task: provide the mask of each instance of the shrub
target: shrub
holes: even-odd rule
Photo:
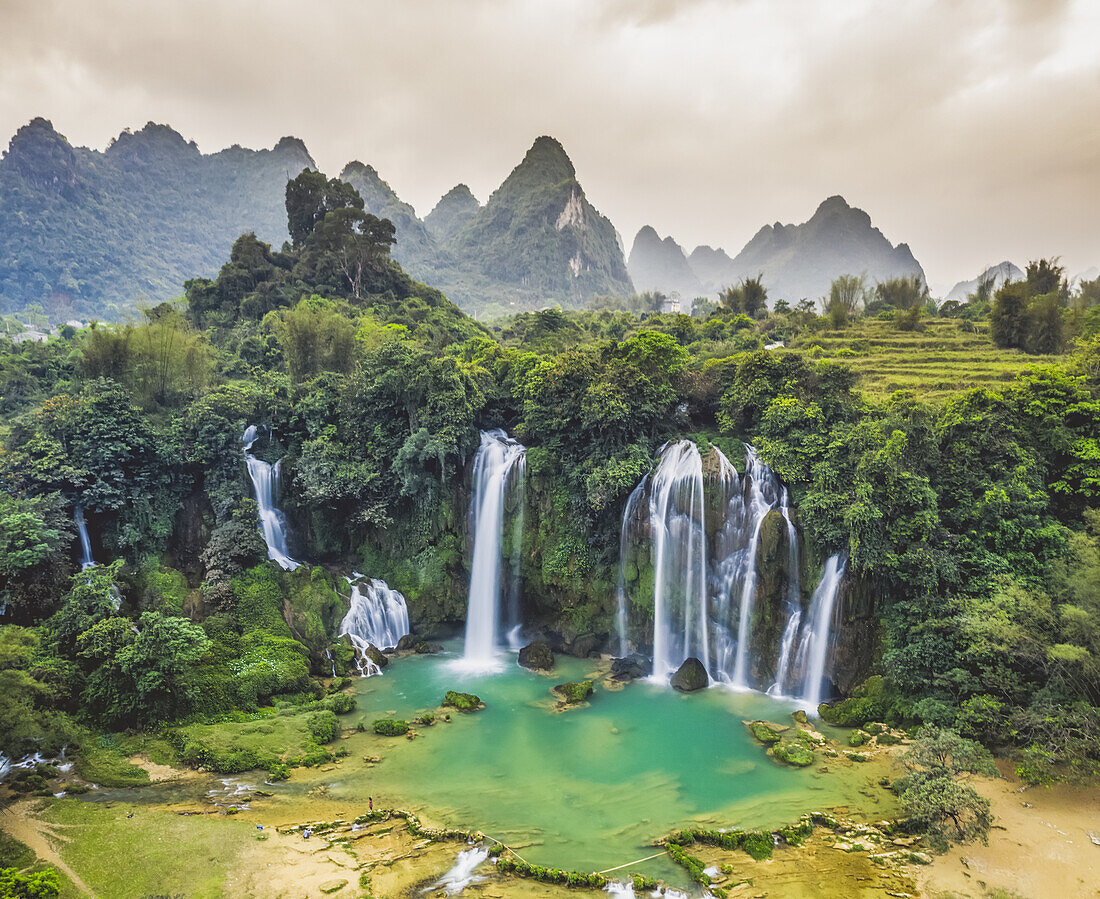
[[[745,834],[740,847],[754,859],[758,861],[771,858],[774,845],[773,835],[769,832],[750,832]]]
[[[335,739],[339,731],[339,725],[335,713],[328,710],[322,710],[311,715],[308,720],[308,728],[315,739],[320,743],[327,743]]]
[[[394,719],[378,719],[373,722],[374,733],[385,736],[400,736],[409,732],[409,724],[405,721]]]

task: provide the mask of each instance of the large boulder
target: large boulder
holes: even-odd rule
[[[529,644],[520,649],[518,659],[519,665],[526,668],[536,670],[549,670],[553,668],[555,660],[553,652],[545,642],[537,641]]]
[[[613,678],[623,680],[637,679],[644,677],[648,674],[648,663],[645,657],[635,653],[622,658],[616,658],[612,660],[610,672]]]
[[[707,687],[709,683],[709,677],[705,668],[700,660],[694,657],[689,657],[672,676],[670,683],[676,689],[681,692],[693,692]]]

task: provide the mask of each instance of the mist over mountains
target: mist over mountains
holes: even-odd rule
[[[814,299],[827,295],[832,281],[841,274],[865,274],[869,284],[894,277],[916,276],[924,280],[925,272],[905,243],[894,245],[875,227],[865,211],[851,206],[840,195],[823,201],[809,220],[799,225],[778,223],[763,226],[732,260],[724,250],[700,245],[688,257],[671,236],[662,241],[649,225],[639,230],[630,256],[629,269],[638,289],[677,291],[682,298],[716,295],[720,290],[743,279],[760,276],[768,291],[768,301]]]
[[[686,299],[712,295],[745,277],[762,276],[771,301],[821,297],[837,275],[866,273],[869,283],[889,277],[925,274],[906,243],[892,244],[864,212],[837,196],[825,200],[805,223],[764,225],[736,256],[705,245],[688,253],[670,236],[663,239],[648,225],[637,233],[627,262],[622,241],[611,221],[591,204],[561,143],[543,135],[483,205],[463,183],[448,191],[424,219],[405,203],[372,165],[357,160],[346,164],[339,177],[359,190],[368,212],[392,220],[398,237],[392,256],[414,277],[440,289],[468,312],[486,318],[556,304],[577,309],[599,295],[627,296],[636,291],[657,290]],[[287,238],[284,203],[286,181],[315,164],[303,141],[287,136],[269,150],[229,149],[207,155],[170,127],[151,123],[136,132],[123,131],[104,152],[74,147],[41,117],[18,130],[0,161],[0,312],[14,312],[39,303],[55,321],[70,317],[116,318],[180,295],[186,279],[214,275],[237,236],[250,231],[278,249]]]

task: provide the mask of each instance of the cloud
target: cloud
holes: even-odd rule
[[[114,0],[0,2],[0,132],[12,133],[34,115],[45,115],[74,142],[102,146],[124,127],[167,121],[208,152],[233,143],[268,147],[286,133],[302,137],[324,170],[335,173],[352,157],[370,163],[424,215],[446,190],[463,180],[484,200],[540,133],[562,140],[592,201],[630,238],[646,222],[686,244],[707,243],[736,251],[765,221],[804,221],[823,197],[839,192],[868,211],[890,239],[908,241],[936,285],[972,276],[987,262],[1061,252],[1072,269],[1100,262],[1096,230],[1082,230],[1100,186],[1100,59],[1093,48],[1100,12],[1091,0],[912,0],[905,4],[863,0],[823,4],[799,0],[552,0],[424,0],[296,3],[195,0],[187,4]]]

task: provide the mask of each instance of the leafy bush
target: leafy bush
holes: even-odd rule
[[[376,734],[387,736],[400,736],[408,733],[410,728],[409,724],[405,721],[394,719],[378,719],[373,722],[373,729]]]
[[[339,724],[334,711],[324,710],[310,715],[308,722],[309,730],[318,743],[328,743],[335,739],[339,732]]]

